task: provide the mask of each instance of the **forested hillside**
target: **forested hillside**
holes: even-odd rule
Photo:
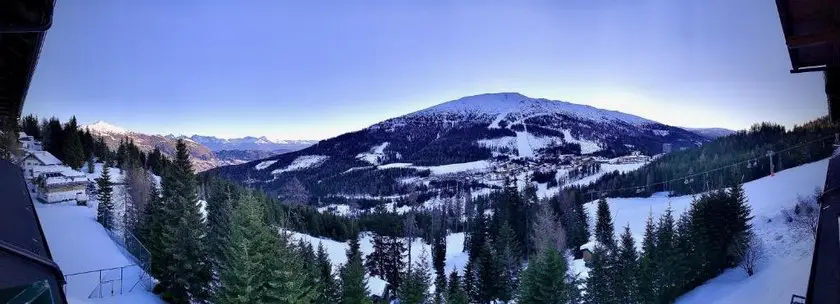
[[[601,194],[614,197],[647,196],[654,192],[671,191],[673,195],[693,194],[730,185],[754,180],[769,175],[771,170],[771,162],[775,172],[828,157],[832,154],[835,136],[840,130],[840,126],[833,124],[826,118],[820,118],[789,130],[780,125],[769,123],[756,124],[748,130],[739,131],[717,139],[697,148],[674,152],[657,159],[637,170],[623,174],[615,173],[606,174],[595,183],[583,188],[584,192]],[[768,156],[769,151],[773,152],[772,156]]]

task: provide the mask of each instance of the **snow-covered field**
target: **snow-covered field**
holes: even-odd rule
[[[119,281],[121,269],[114,269],[102,272],[103,281],[113,281],[99,287],[100,272],[75,275],[72,274],[102,269],[117,268],[136,264],[109,236],[105,229],[97,222],[95,204],[91,206],[76,206],[75,203],[43,204],[35,202],[36,209],[51,251],[53,258],[67,277],[66,294],[71,303],[164,303],[158,298],[135,283],[140,279],[141,271],[137,266],[122,268],[123,281]],[[93,294],[99,294],[100,288],[104,298],[88,299]],[[110,297],[111,292],[119,296]],[[123,295],[119,295],[121,287]]]
[[[93,196],[87,206],[77,206],[75,202],[66,202],[54,204],[43,204],[35,199],[36,195],[32,192],[33,202],[54,260],[58,264],[66,278],[66,294],[70,303],[163,303],[158,297],[145,290],[144,286],[137,284],[143,274],[141,268],[135,265],[135,261],[117,244],[112,240],[108,233],[96,220],[96,212],[97,202]],[[123,186],[115,185],[114,197],[117,216],[121,215],[123,210],[121,201]],[[92,181],[101,176],[103,164],[96,163],[94,173],[87,173],[87,166],[82,167],[83,173]],[[111,182],[122,183],[124,178],[120,169],[110,167]],[[100,269],[109,269],[101,272],[101,281],[106,283],[100,285]],[[159,185],[160,180],[159,176],[152,176]],[[101,291],[102,297],[98,298]]]
[[[256,170],[262,170],[267,168],[277,162],[277,160],[270,160],[268,161],[263,161],[254,166]]]
[[[789,303],[792,294],[804,295],[806,289],[814,240],[809,236],[792,232],[785,223],[781,214],[782,210],[789,209],[796,204],[798,196],[807,196],[813,194],[815,189],[823,189],[828,161],[826,159],[779,172],[774,176],[769,176],[743,184],[754,218],[752,222],[756,233],[762,240],[768,256],[758,268],[754,277],[749,277],[739,268],[730,269],[680,298],[676,303]],[[637,247],[641,246],[645,223],[649,213],[658,218],[670,205],[676,218],[690,207],[692,196],[668,197],[661,192],[648,198],[607,198],[613,218],[617,235],[621,233],[624,226],[629,225],[637,243]],[[596,202],[585,204],[591,220],[595,219]]]
[[[276,175],[285,172],[305,169],[307,168],[319,166],[330,157],[322,155],[306,155],[304,156],[300,156],[295,159],[287,166],[283,168],[273,170],[271,173]]]
[[[480,161],[475,161],[463,163],[458,163],[435,166],[416,166],[410,163],[393,163],[377,166],[377,169],[406,168],[421,170],[430,170],[431,175],[443,175],[470,171],[483,170],[488,170],[492,165],[490,161],[484,160],[478,160]]]
[[[369,163],[373,165],[379,165],[385,158],[384,150],[389,144],[389,142],[385,142],[377,146],[372,147],[368,152],[358,154],[356,157],[358,159]]]
[[[323,244],[335,269],[346,262],[346,251],[349,245],[346,243],[323,238],[316,238],[309,235],[294,232],[290,232],[293,239],[297,240],[302,239],[312,244],[316,250],[319,243]],[[455,269],[461,270],[466,265],[468,257],[466,252],[463,251],[464,236],[463,232],[447,235],[447,240],[445,262],[445,266],[447,273]],[[424,249],[426,250],[430,269],[433,269],[431,255],[431,249],[430,245],[424,243],[418,238],[412,244],[411,252],[412,262],[418,261]],[[384,290],[386,283],[381,278],[369,277],[368,287],[370,292],[381,295]],[[368,233],[364,233],[360,240],[360,249],[363,255],[366,256],[373,252],[372,235]]]

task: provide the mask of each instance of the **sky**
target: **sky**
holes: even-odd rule
[[[566,101],[629,113],[675,126],[741,129],[764,120],[791,126],[828,114],[821,73],[792,74],[774,2],[717,0],[555,1],[340,1],[80,0],[56,2],[53,26],[48,33],[23,112],[66,119],[75,114],[82,124],[102,120],[137,132],[165,134],[198,134],[224,137],[259,136],[282,139],[321,139],[364,128],[377,122],[465,96],[496,92],[519,92],[528,96]]]

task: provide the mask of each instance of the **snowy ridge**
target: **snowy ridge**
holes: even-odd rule
[[[524,117],[542,113],[553,113],[569,115],[588,120],[601,121],[619,121],[638,126],[655,122],[637,116],[615,111],[600,109],[590,106],[554,100],[531,98],[518,93],[491,93],[465,97],[406,115],[407,116],[419,116],[434,115],[444,113],[458,113],[470,115],[492,117],[494,122],[491,126],[498,127],[498,123],[504,119],[509,113],[518,113]]]
[[[101,120],[94,123],[86,125],[81,126],[81,129],[86,129],[94,133],[120,134],[126,134],[130,132],[126,129],[108,123]]]

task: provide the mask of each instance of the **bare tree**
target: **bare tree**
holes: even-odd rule
[[[296,177],[294,177],[284,184],[280,190],[280,198],[283,203],[292,204],[305,204],[309,201],[310,193],[306,188]]]
[[[815,240],[817,232],[818,222],[820,209],[819,202],[822,192],[818,187],[813,194],[808,196],[798,196],[797,202],[792,211],[786,211],[785,214],[787,218],[788,225],[794,230],[804,234],[810,234]]]
[[[537,213],[532,226],[531,237],[534,248],[536,252],[540,253],[552,248],[562,252],[566,247],[566,234],[563,226],[547,203],[541,203],[540,209]]]
[[[766,253],[764,249],[762,240],[750,232],[738,240],[735,245],[734,252],[741,261],[739,265],[750,277],[755,273],[756,266],[765,258]]]
[[[406,240],[408,244],[408,265],[412,265],[411,251],[413,242],[417,237],[419,230],[417,226],[416,220],[413,208],[411,209],[407,215],[404,224],[404,233]]]
[[[124,170],[124,191],[122,191],[124,204],[125,228],[134,233],[140,224],[144,221],[143,214],[151,196],[150,189],[153,182],[150,174],[145,169],[138,167],[132,167]]]

